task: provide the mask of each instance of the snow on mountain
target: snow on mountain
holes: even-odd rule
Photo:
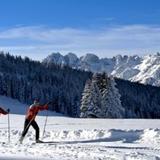
[[[115,62],[114,68],[111,72],[110,74],[116,77],[128,80],[132,77],[136,75],[139,71],[140,70],[135,69],[135,66],[139,64],[140,64],[141,60],[138,56],[127,56],[121,57],[123,56],[119,56],[115,57],[116,64]]]
[[[35,132],[31,126],[23,142],[23,144],[19,144],[18,141],[22,132],[24,123],[24,115],[18,115],[22,113],[22,109],[24,112],[26,105],[21,103],[16,100],[2,96],[0,96],[0,106],[11,109],[10,118],[10,128],[11,126],[10,134],[11,141],[12,142],[8,143],[8,116],[4,115],[0,116],[0,160],[21,160],[19,159],[27,160],[60,160],[58,159],[67,160],[99,160],[97,159],[106,160],[112,160],[110,159],[119,160],[129,160],[133,159],[146,160],[160,160],[160,131],[159,126],[160,120],[152,119],[153,120],[147,119],[89,119],[73,118],[55,115],[54,113],[48,116],[44,137],[42,137],[43,130],[46,117],[37,115],[36,120],[40,128],[40,137],[46,143],[36,144],[35,141]]]
[[[84,56],[80,57],[80,63],[78,64],[81,64],[77,67],[80,69],[88,71],[89,70],[90,71],[95,70],[93,71],[98,72],[101,68],[100,67],[100,63],[99,59],[96,55],[88,53],[89,54],[87,54]]]
[[[68,54],[64,56],[65,60],[65,63],[70,66],[73,67],[77,66],[79,62],[79,60],[77,56],[73,53],[68,53]]]
[[[140,71],[139,72],[139,73],[130,79],[133,81],[138,81],[145,84],[149,84],[157,86],[160,86],[160,55],[147,55],[149,56],[145,56],[142,62],[143,63],[141,63],[135,67],[135,68]]]
[[[64,55],[63,57],[60,53],[56,52],[58,53],[53,53],[50,55],[45,59],[44,60],[43,62],[46,63],[54,63],[59,65],[64,64],[66,64],[66,59],[65,61]]]
[[[140,57],[136,55],[130,56],[124,55],[126,56],[118,55],[112,58],[100,58],[97,56],[93,54],[89,53],[79,58],[74,54],[72,53],[66,54],[68,55],[63,56],[59,53],[54,53],[45,58],[43,62],[47,63],[66,64],[70,66],[75,69],[79,69],[87,71],[98,72],[105,72],[112,76],[136,82],[153,85],[156,86],[160,86],[160,54],[143,56],[144,57]]]

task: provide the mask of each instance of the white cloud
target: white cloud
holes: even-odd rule
[[[72,52],[79,54],[79,56],[88,52],[94,53],[102,57],[106,57],[118,54],[146,54],[155,52],[160,51],[160,26],[135,25],[127,25],[125,26],[118,26],[108,27],[101,29],[93,30],[85,29],[63,28],[59,29],[42,26],[37,26],[17,27],[6,30],[0,32],[0,50],[9,51],[14,54],[19,54],[32,57],[33,59],[38,57],[34,55],[39,54],[39,60],[45,57],[52,52],[58,51],[63,53]],[[25,44],[25,40],[29,40],[27,44]],[[12,41],[15,43],[12,46]],[[21,42],[20,44],[17,42]]]

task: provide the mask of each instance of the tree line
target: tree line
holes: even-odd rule
[[[38,61],[33,61],[27,57],[23,58],[20,56],[13,56],[8,53],[4,54],[2,51],[0,54],[0,95],[4,95],[13,98],[17,99],[21,102],[25,103],[30,104],[32,103],[34,99],[39,99],[40,103],[45,103],[51,100],[53,103],[50,109],[59,112],[63,113],[70,116],[77,117],[79,114],[79,110],[81,95],[81,91],[82,93],[86,80],[92,75],[90,72],[86,72],[77,70],[74,70],[67,66],[62,66],[51,64],[49,65],[43,64]]]
[[[74,117],[84,117],[107,118],[160,118],[160,88],[149,85],[145,85],[120,79],[107,76],[105,73],[101,74],[93,74],[90,72],[82,71],[70,68],[69,66],[62,66],[54,64],[47,64],[32,60],[27,57],[23,58],[20,56],[13,56],[8,53],[6,54],[0,51],[0,95],[4,95],[12,98],[17,99],[21,102],[31,104],[34,99],[39,99],[41,103],[45,103],[49,101],[53,102],[49,109]]]
[[[160,118],[160,87],[156,87],[149,85],[144,85],[137,82],[131,82],[126,80],[118,79],[119,78],[108,77],[104,72],[103,74],[95,73],[91,79],[87,81],[82,95],[81,105],[80,112],[81,110],[81,114],[80,116],[84,118]]]

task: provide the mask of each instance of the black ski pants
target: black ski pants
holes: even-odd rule
[[[35,129],[36,133],[36,140],[40,139],[39,138],[39,129],[38,125],[35,120],[31,120],[33,121],[26,119],[25,120],[24,125],[24,129],[22,133],[23,138],[24,137],[28,131],[29,127],[31,126]]]

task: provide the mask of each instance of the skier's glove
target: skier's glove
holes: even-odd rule
[[[10,109],[8,107],[7,112],[10,113]]]

